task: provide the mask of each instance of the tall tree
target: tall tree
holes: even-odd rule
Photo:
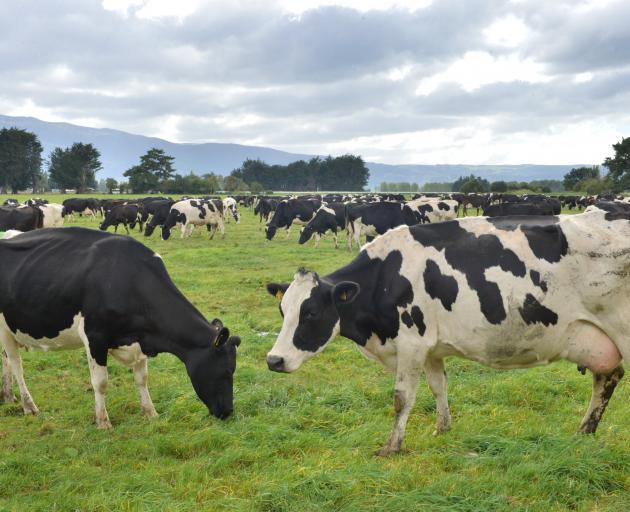
[[[102,169],[102,165],[100,161],[100,152],[91,144],[75,143],[69,148],[64,149],[57,147],[52,151],[49,160],[49,168],[48,170],[51,180],[58,186],[65,189],[72,188],[76,189],[79,193],[83,193],[90,187],[96,187],[96,172]]]
[[[578,184],[583,181],[587,180],[598,179],[600,178],[599,166],[593,166],[591,167],[584,167],[574,168],[566,174],[564,175],[563,182],[565,190],[572,191],[578,190]]]
[[[615,155],[613,158],[607,157],[603,163],[609,170],[609,177],[612,182],[615,191],[630,190],[630,136],[617,143],[612,145]]]
[[[129,186],[134,193],[145,193],[156,189],[158,185],[158,180],[157,176],[144,166],[140,165],[136,165],[125,171],[123,175],[129,179]]]
[[[36,190],[38,183],[41,178],[41,170],[42,160],[41,155],[43,150],[36,134],[17,128],[5,128],[0,131],[0,190],[10,189],[14,193],[29,186]]]
[[[167,155],[164,150],[157,148],[151,148],[147,153],[140,158],[140,165],[146,170],[154,174],[156,177],[159,183],[163,182],[169,179],[174,175],[176,171],[173,166],[174,157]]]

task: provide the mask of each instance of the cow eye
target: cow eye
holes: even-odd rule
[[[305,315],[305,318],[310,319],[315,318],[317,315],[317,311],[311,310],[309,311],[307,311]]]

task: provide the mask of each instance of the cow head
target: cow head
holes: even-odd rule
[[[340,322],[338,308],[343,305],[351,303],[359,293],[359,284],[347,281],[334,284],[321,280],[315,273],[300,269],[295,275],[292,284],[269,283],[266,290],[280,300],[280,312],[283,317],[283,325],[276,342],[267,356],[267,363],[270,370],[289,373],[298,369],[304,362],[323,350],[328,343],[340,332]]]
[[[166,220],[162,226],[162,240],[168,240],[170,236],[172,228],[174,228],[178,222],[185,223],[186,221],[186,217],[184,214],[173,208],[171,208]]]
[[[233,377],[236,367],[236,350],[240,343],[240,338],[236,336],[230,337],[228,329],[224,327],[220,320],[216,319],[211,323],[216,334],[208,347],[191,351],[186,358],[185,365],[195,392],[202,401],[208,408],[209,412],[217,418],[224,419],[231,415],[233,408]]]
[[[105,231],[106,231],[109,226],[111,225],[110,221],[111,219],[106,216],[105,218],[99,227],[100,230]]]
[[[299,240],[299,244],[301,245],[305,243],[311,239],[314,233],[314,229],[312,225],[310,223],[308,224],[302,228]]]
[[[268,240],[272,240],[275,235],[278,227],[272,224],[267,224],[265,232],[267,241]]]

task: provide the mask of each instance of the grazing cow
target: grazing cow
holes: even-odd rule
[[[301,232],[299,240],[300,245],[304,244],[315,235],[316,239],[315,247],[319,247],[321,236],[325,234],[328,230],[332,231],[336,249],[338,246],[337,229],[345,230],[346,214],[346,206],[340,202],[331,202],[320,207],[315,214],[312,220],[308,222]]]
[[[41,228],[43,227],[44,215],[40,209],[33,207],[26,206],[18,207],[2,206],[0,209],[0,231],[5,231],[13,229],[25,232]]]
[[[128,235],[129,233],[129,225],[133,230],[138,222],[139,226],[139,231],[142,231],[143,227],[141,219],[140,220],[139,206],[134,204],[125,204],[116,206],[109,210],[99,228],[104,232],[109,227],[114,225],[116,233],[119,225],[119,224],[123,224]]]
[[[63,206],[59,204],[49,203],[44,203],[36,206],[43,212],[43,228],[59,227],[63,227],[64,223]]]
[[[146,225],[145,230],[145,236],[151,236],[157,226],[162,226],[166,221],[171,207],[175,202],[171,200],[161,200],[152,202],[149,204],[144,206],[144,210],[151,216]]]
[[[86,215],[91,215],[94,220],[97,212],[101,211],[101,205],[99,200],[91,198],[84,199],[78,198],[71,198],[63,201],[63,216],[69,216],[72,220],[75,212],[81,216]]]
[[[474,217],[442,223],[398,227],[367,245],[352,263],[324,277],[300,269],[291,284],[268,284],[268,292],[282,298],[280,307],[284,320],[278,339],[266,358],[270,370],[292,373],[339,334],[354,341],[367,356],[379,361],[396,374],[394,401],[396,416],[393,430],[380,455],[400,451],[422,369],[437,403],[437,434],[449,430],[450,421],[443,359],[455,355],[499,369],[527,368],[565,359],[577,364],[580,370],[589,369],[593,375],[592,400],[579,428],[582,433],[594,433],[615,387],[623,375],[622,358],[630,361],[630,339],[627,334],[630,305],[630,214],[597,210],[579,215],[532,217]]]
[[[224,216],[226,223],[230,223],[230,214],[234,219],[237,225],[240,221],[240,216],[237,210],[237,201],[231,197],[226,197],[222,201]]]
[[[387,202],[379,202],[357,205],[348,205],[346,211],[346,225],[348,232],[348,250],[352,250],[353,239],[360,249],[360,237],[364,235],[369,243],[375,237],[383,234],[389,230],[401,225],[413,225],[418,222],[417,213],[407,206],[401,203]]]
[[[20,205],[18,204],[20,204],[18,200],[9,198],[4,201],[3,206],[10,206],[15,207]]]
[[[206,225],[209,232],[209,238],[212,239],[218,229],[224,239],[225,233],[222,213],[219,208],[212,200],[196,199],[189,199],[177,202],[172,205],[166,220],[162,227],[162,239],[167,240],[170,236],[170,232],[177,224],[181,224],[181,238],[192,236],[191,235],[195,225],[199,226]]]
[[[546,202],[520,202],[516,203],[505,203],[495,204],[485,207],[483,211],[483,215],[489,217],[495,217],[515,215],[554,215],[554,208]]]
[[[409,207],[417,213],[417,217],[418,223],[433,222],[441,222],[457,218],[458,208],[458,202],[454,200],[444,200],[432,198],[420,198],[406,203]]]
[[[321,207],[321,200],[304,199],[288,199],[280,202],[271,220],[267,225],[266,230],[266,239],[270,241],[275,235],[278,228],[285,228],[286,232],[286,238],[288,238],[290,233],[290,229],[293,224],[306,224],[314,218],[316,211]]]
[[[276,209],[279,203],[280,202],[276,199],[259,198],[254,204],[254,215],[259,215],[259,222],[260,224],[263,220],[267,223],[269,221],[269,217]]]
[[[11,374],[17,379],[25,414],[36,414],[38,410],[25,383],[18,345],[46,351],[85,347],[95,398],[96,426],[101,429],[112,428],[105,405],[108,354],[133,369],[143,412],[150,417],[157,416],[147,388],[147,358],[164,352],[173,354],[183,362],[197,395],[213,415],[223,419],[231,414],[233,407],[233,376],[239,339],[229,336],[229,330],[217,319],[210,324],[173,284],[160,257],[134,239],[83,228],[65,228],[36,231],[0,242],[0,340],[11,368],[5,368],[5,400],[12,401]]]

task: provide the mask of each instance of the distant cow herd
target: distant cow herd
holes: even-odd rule
[[[73,198],[56,205],[42,199],[7,200],[0,208],[0,341],[3,351],[2,400],[14,402],[13,383],[17,382],[24,414],[36,414],[38,409],[24,379],[19,346],[44,351],[78,347],[86,349],[95,402],[96,427],[112,428],[105,404],[108,355],[132,368],[144,415],[157,415],[147,387],[147,359],[164,352],[174,354],[184,365],[197,396],[214,416],[224,419],[233,412],[233,378],[239,341],[219,319],[208,321],[173,284],[159,255],[132,238],[103,232],[111,228],[137,229],[149,238],[158,229],[162,240],[170,240],[173,229],[179,229],[183,240],[205,226],[211,240],[217,231],[224,237],[226,224],[242,220],[238,207],[251,209],[269,242],[283,229],[288,239],[292,225],[300,225],[299,245],[314,239],[316,248],[329,232],[337,249],[339,232],[345,232],[349,251],[356,245],[360,252],[349,264],[325,276],[300,268],[289,283],[269,283],[266,290],[278,299],[283,325],[265,363],[271,371],[292,373],[339,335],[354,341],[363,354],[395,373],[394,426],[380,454],[399,452],[422,372],[436,400],[436,434],[450,430],[444,358],[460,356],[498,369],[527,368],[564,359],[593,374],[591,402],[579,428],[582,433],[594,433],[614,390],[623,376],[623,360],[630,361],[630,343],[626,332],[630,307],[630,201],[619,197],[595,197],[453,193],[419,195],[409,198],[397,194],[319,195],[276,197],[251,196],[184,198],[153,197],[109,200]],[[76,227],[58,229],[78,216],[100,219],[100,231]],[[581,210],[579,215],[561,215],[561,208]],[[484,215],[467,217],[470,210]]]

